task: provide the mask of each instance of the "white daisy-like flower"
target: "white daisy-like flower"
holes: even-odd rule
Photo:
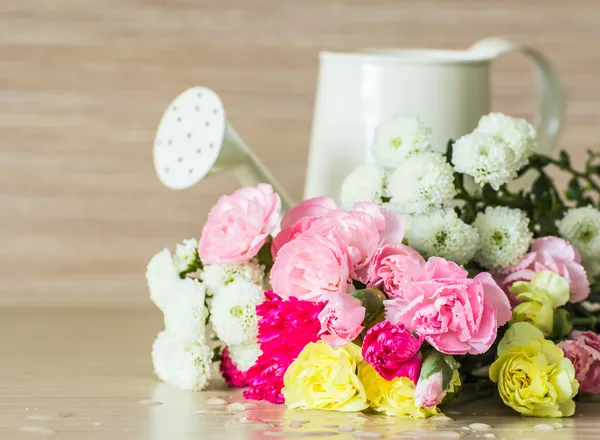
[[[521,210],[504,207],[487,207],[484,213],[479,213],[473,224],[479,233],[479,244],[474,259],[482,266],[489,269],[501,269],[508,268],[516,264],[529,248],[533,235],[528,227],[529,220],[526,214]]]
[[[386,168],[393,168],[415,152],[430,150],[431,146],[431,134],[432,130],[425,125],[419,118],[413,117],[395,116],[382,122],[375,130],[372,151],[374,157],[380,165]]]
[[[253,342],[245,344],[237,344],[228,346],[231,359],[237,367],[240,370],[244,372],[254,365],[257,359],[262,353],[260,346],[257,342]]]
[[[454,186],[454,178],[452,166],[446,161],[443,155],[437,152],[419,152],[410,156],[397,167],[391,176],[388,185],[387,192],[391,199],[390,203],[395,207],[395,211],[404,214],[418,214],[442,207],[451,201],[456,194],[456,190]]]
[[[172,290],[172,286],[181,280],[178,272],[173,262],[169,249],[165,248],[153,256],[147,267],[146,276],[148,286],[150,293],[150,297],[159,309],[163,311],[173,299]]]
[[[205,288],[198,280],[187,278],[173,283],[171,290],[172,294],[171,300],[163,310],[165,329],[171,335],[188,340],[196,340],[201,341],[205,340],[205,325],[208,314],[208,310],[205,304]]]
[[[408,244],[419,252],[425,257],[438,256],[462,265],[467,264],[473,257],[477,249],[479,237],[477,231],[474,227],[463,222],[452,208],[443,210],[437,210],[427,214],[412,217],[406,232]]]
[[[600,210],[590,206],[575,208],[568,210],[564,217],[557,224],[559,234],[577,248],[581,255],[583,264],[593,277],[600,274]]]
[[[187,341],[173,336],[168,332],[164,331],[159,333],[153,345],[152,352],[152,358],[155,372],[160,379],[169,384],[180,389],[197,391],[203,389],[208,385],[211,375],[212,350],[205,342]]]
[[[258,317],[256,313],[256,306],[264,300],[263,287],[243,279],[237,279],[221,289],[219,293],[214,297],[211,307],[211,321],[215,332],[221,341],[228,345],[249,343],[255,341],[257,334]]]
[[[177,245],[173,258],[173,262],[178,271],[181,272],[186,271],[190,265],[190,264],[194,262],[198,256],[198,241],[194,238],[183,240],[183,242]]]
[[[506,141],[492,134],[474,132],[458,139],[453,146],[452,162],[456,171],[472,176],[476,182],[482,186],[488,182],[496,191],[503,184],[517,176],[517,171],[514,152]]]
[[[380,204],[385,193],[386,179],[386,174],[384,169],[376,164],[367,164],[355,168],[345,179],[341,186],[340,197],[341,204],[343,209],[350,210],[356,202],[368,201]]]
[[[491,113],[482,117],[479,122],[475,132],[494,135],[505,141],[512,150],[515,157],[515,167],[517,171],[527,164],[529,157],[537,150],[537,134],[535,128],[525,120],[512,117],[499,113]]]
[[[216,296],[225,287],[237,280],[242,280],[263,287],[265,279],[265,267],[258,263],[257,259],[255,258],[248,262],[241,264],[222,264],[205,266],[201,275],[202,280],[209,293]]]

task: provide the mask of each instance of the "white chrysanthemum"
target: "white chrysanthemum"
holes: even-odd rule
[[[419,118],[399,116],[395,116],[381,123],[375,130],[372,151],[374,157],[380,165],[386,168],[393,168],[403,161],[413,153],[419,151],[425,151],[431,149],[431,129],[426,126]]]
[[[188,269],[189,265],[197,258],[198,242],[195,238],[183,240],[183,243],[177,244],[173,259],[173,263],[179,272],[182,272]]]
[[[478,213],[474,225],[479,235],[479,246],[474,258],[479,264],[488,269],[499,269],[508,268],[516,264],[529,247],[533,236],[528,227],[529,220],[526,214],[521,210],[504,207],[487,207],[484,213]]]
[[[262,287],[243,279],[237,279],[223,288],[213,299],[211,307],[211,321],[215,332],[221,341],[228,345],[248,343],[255,341],[257,334],[258,317],[256,313],[256,306],[262,302],[264,298],[263,289]]]
[[[507,142],[492,134],[480,133],[475,132],[470,134],[463,136],[456,141],[453,146],[452,162],[456,171],[472,176],[478,184],[482,185],[489,183],[496,191],[500,186],[516,176],[515,154]]]
[[[205,288],[198,280],[187,278],[185,279],[179,279],[173,283],[171,290],[172,294],[171,300],[163,310],[164,317],[165,329],[173,336],[189,340],[196,340],[201,341],[205,339],[205,326],[208,313],[205,303]]]
[[[479,122],[475,132],[495,135],[505,141],[512,150],[515,157],[515,168],[517,171],[527,164],[530,156],[534,153],[537,148],[537,133],[533,126],[525,120],[512,117],[499,113],[491,113],[482,117]]]
[[[241,264],[222,264],[205,266],[203,271],[201,277],[209,293],[216,295],[224,288],[236,280],[241,280],[261,286],[264,286],[265,272],[265,267],[259,264],[255,258],[248,262]]]
[[[451,209],[434,211],[430,213],[411,217],[410,226],[407,230],[407,238],[408,244],[419,252],[425,257],[438,256],[462,265],[467,264],[473,257],[478,245],[478,232],[474,227],[465,223],[459,219],[455,211]]]
[[[167,332],[160,332],[153,345],[152,352],[152,358],[155,372],[160,379],[169,384],[180,389],[197,391],[203,389],[208,385],[211,375],[210,367],[213,353],[209,346],[203,342],[183,340],[173,336]]]
[[[164,311],[165,307],[171,302],[173,297],[172,286],[177,282],[181,280],[172,259],[169,249],[165,248],[153,256],[147,267],[146,276],[148,286],[150,293],[150,297],[159,309]]]
[[[237,344],[228,346],[231,359],[237,367],[240,370],[244,372],[254,365],[256,361],[262,353],[259,343],[254,342],[246,344]]]
[[[368,201],[381,204],[385,189],[386,183],[386,177],[384,169],[376,164],[367,164],[355,168],[345,179],[341,187],[340,196],[341,205],[343,209],[350,210],[356,202]]]
[[[391,199],[391,204],[395,206],[395,211],[405,214],[418,214],[442,207],[453,199],[456,193],[452,166],[447,162],[442,154],[435,152],[420,152],[412,155],[399,165],[391,176],[388,185],[387,192]]]
[[[591,275],[595,276],[600,274],[600,210],[590,206],[575,208],[568,210],[564,217],[557,224],[560,235],[575,246],[579,251],[582,258],[582,262]]]

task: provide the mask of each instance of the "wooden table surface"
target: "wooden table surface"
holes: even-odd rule
[[[244,411],[227,412],[225,406],[213,405],[206,401],[217,396],[229,402],[245,402],[239,390],[228,390],[217,380],[210,391],[197,393],[180,391],[158,381],[153,374],[149,350],[154,337],[162,326],[160,313],[149,307],[48,307],[0,307],[0,438],[4,440],[38,438],[79,439],[144,439],[161,440],[234,438],[257,440],[264,438],[279,438],[271,432],[285,432],[287,436],[298,436],[310,432],[326,432],[338,439],[352,439],[356,433],[343,433],[323,425],[352,425],[356,430],[382,434],[387,438],[413,437],[430,438],[451,438],[447,431],[461,432],[464,439],[491,438],[490,433],[499,439],[597,439],[600,435],[600,403],[589,400],[578,404],[578,414],[572,418],[559,420],[522,418],[494,401],[474,402],[460,408],[461,414],[449,412],[454,422],[418,421],[410,419],[323,412],[285,410],[284,406],[256,402]],[[494,427],[490,432],[465,431],[461,428],[475,422],[484,422]],[[534,426],[541,423],[561,423],[564,427],[549,431],[535,430]],[[290,428],[289,424],[298,419],[309,421],[300,428]],[[163,403],[154,407],[143,400]]]

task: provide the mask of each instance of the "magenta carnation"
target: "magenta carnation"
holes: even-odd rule
[[[258,339],[262,353],[256,362],[245,374],[250,388],[244,392],[244,398],[256,400],[265,400],[275,403],[284,403],[281,391],[283,387],[283,376],[290,365],[308,343],[318,341],[321,324],[318,318],[319,313],[323,310],[326,304],[299,300],[294,297],[284,300],[272,291],[266,291],[265,296],[265,301],[257,307],[257,314],[260,318],[258,325]]]
[[[228,385],[235,387],[243,387],[248,385],[246,378],[246,374],[240,370],[238,368],[234,363],[230,357],[228,347],[224,347],[221,357],[221,362],[219,368],[223,378]]]
[[[576,378],[580,385],[580,390],[591,393],[600,394],[600,336],[590,331],[573,331],[568,339],[557,345],[564,351],[566,357],[570,359],[574,366],[576,374]]]
[[[364,360],[372,366],[383,379],[390,380],[401,376],[410,378],[414,383],[418,382],[422,361],[419,351],[424,339],[420,336],[412,335],[403,324],[394,325],[386,320],[375,325],[366,333],[362,347],[362,353]]]

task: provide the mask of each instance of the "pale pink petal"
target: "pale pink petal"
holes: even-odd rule
[[[286,213],[281,222],[281,229],[285,228],[294,224],[303,217],[322,217],[331,210],[337,209],[337,206],[335,202],[332,198],[323,196],[321,197],[312,198],[302,202]]]

